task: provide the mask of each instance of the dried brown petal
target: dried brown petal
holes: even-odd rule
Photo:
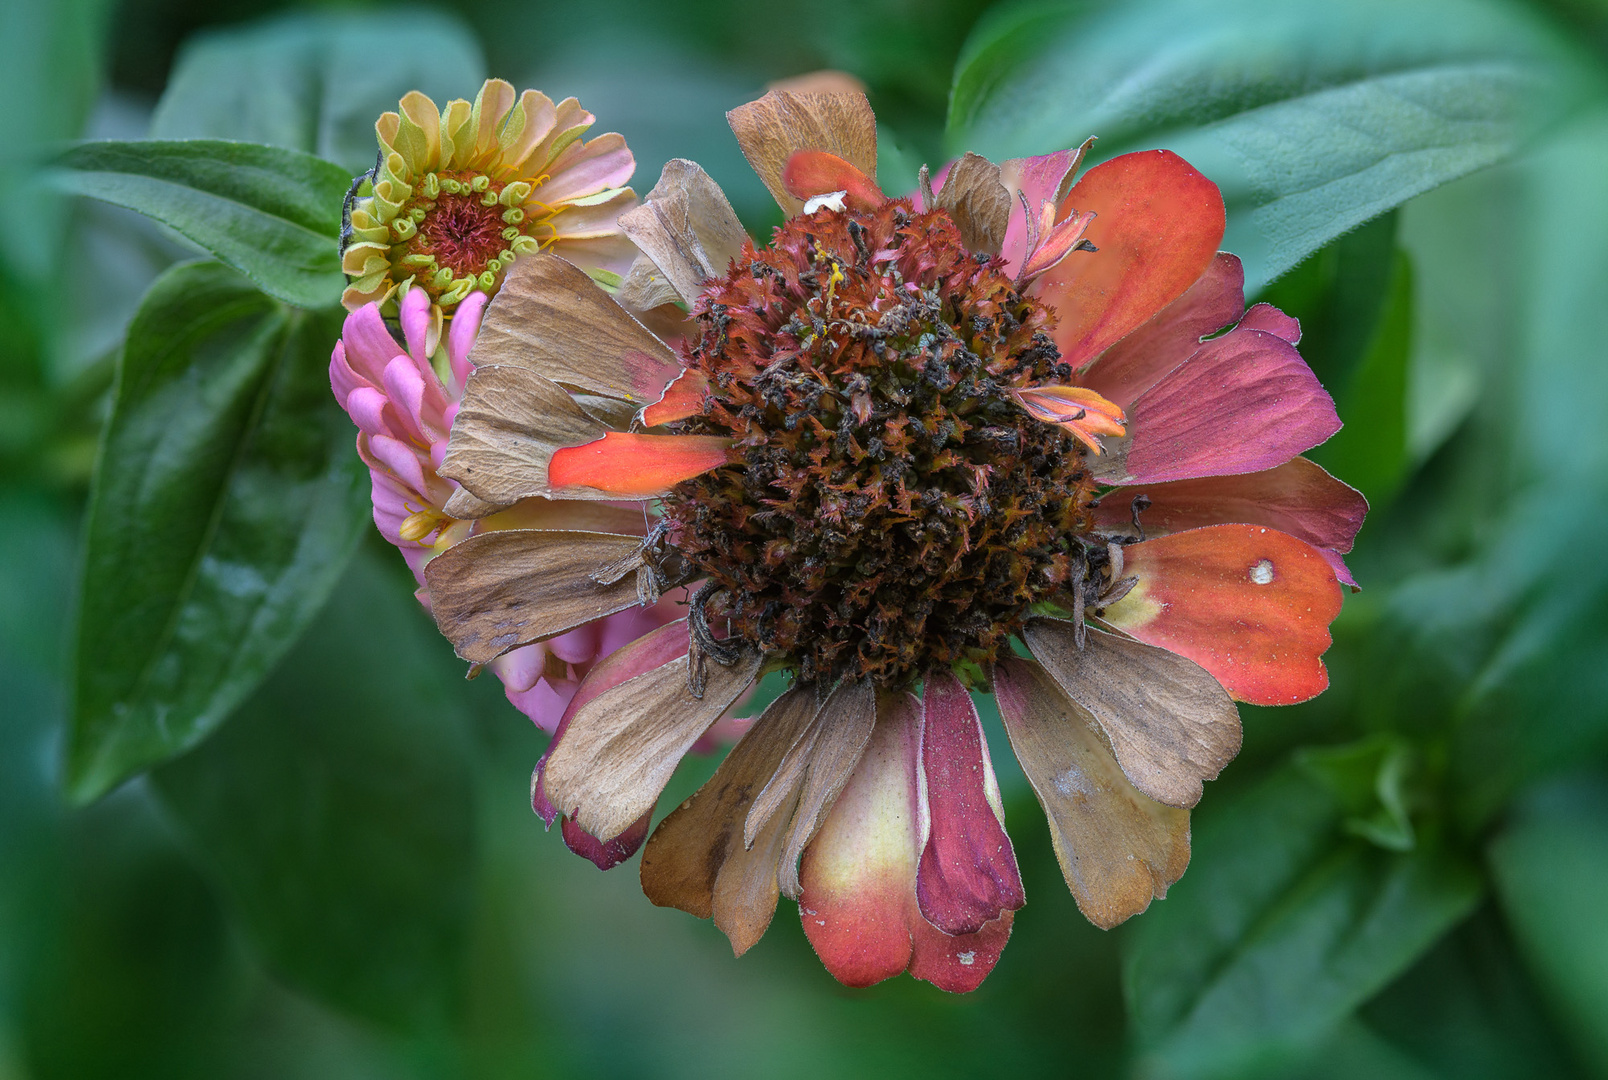
[[[1189,812],[1159,803],[1140,792],[1127,780],[1105,743],[1093,717],[1066,696],[1038,664],[1014,659],[1000,663],[996,670],[996,695],[1011,744],[1045,811],[1058,861],[1081,912],[1096,925],[1108,929],[1143,911],[1184,873],[1189,857]]]
[[[1001,168],[978,154],[968,153],[952,166],[937,197],[936,206],[948,211],[960,231],[963,241],[970,250],[995,255],[1001,251],[1011,210],[1011,196],[1000,180]]]
[[[603,692],[573,715],[564,737],[548,761],[543,776],[544,790],[562,815],[576,815],[577,824],[595,836],[616,836],[652,807],[680,761],[695,742],[753,681],[761,665],[758,652],[744,648],[732,666],[709,662],[703,696],[695,699],[688,687],[689,659],[685,655]]]
[[[869,679],[842,683],[820,708],[813,723],[821,731],[809,753],[807,768],[800,787],[797,806],[788,827],[778,872],[780,891],[796,900],[801,892],[798,871],[798,860],[852,774],[870,739],[876,720],[876,692]]]
[[[591,621],[633,606],[639,602],[634,575],[602,586],[590,576],[599,568],[632,555],[641,545],[641,537],[596,532],[520,529],[482,533],[451,547],[426,565],[425,576],[437,625],[463,659],[481,665],[514,648],[560,634]]]
[[[725,275],[732,260],[740,258],[746,235],[723,191],[696,162],[674,158],[666,164],[658,183],[640,206],[620,216],[619,223],[629,238],[653,261],[688,305],[697,299],[704,281]]]
[[[1022,634],[1032,652],[1067,696],[1090,712],[1101,725],[1126,776],[1141,792],[1167,805],[1188,808],[1200,801],[1203,781],[1215,778],[1241,747],[1241,726],[1236,707],[1222,686],[1200,665],[1167,650],[1090,628],[1081,649],[1075,644],[1073,625],[1062,620],[1030,620]]]
[[[799,93],[774,89],[761,98],[727,113],[727,118],[747,160],[787,215],[792,216],[802,210],[803,202],[788,193],[782,179],[783,168],[794,152],[805,149],[824,150],[849,162],[870,178],[876,175],[876,131],[874,115],[863,93]]]

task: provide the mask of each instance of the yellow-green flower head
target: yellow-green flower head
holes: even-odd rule
[[[507,81],[487,80],[473,102],[455,99],[439,110],[430,98],[415,90],[400,100],[398,112],[386,112],[376,122],[381,157],[371,186],[352,206],[350,241],[342,260],[349,282],[342,301],[350,311],[377,300],[392,315],[401,296],[413,287],[428,293],[435,326],[475,289],[494,295],[511,263],[521,256],[548,249],[587,270],[626,270],[636,250],[617,226],[618,215],[636,204],[635,193],[625,185],[634,171],[634,159],[620,134],[604,134],[586,143],[580,138],[596,121],[573,97],[558,103],[531,89],[518,94]]]

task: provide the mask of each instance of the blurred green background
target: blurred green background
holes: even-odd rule
[[[977,0],[565,4],[492,0],[429,9],[212,0],[11,0],[0,8],[0,523],[0,1078],[946,1076],[1462,1078],[1608,1076],[1608,85],[1608,3],[1476,0],[1165,0],[993,5]],[[372,119],[408,88],[469,97],[487,73],[581,101],[636,151],[642,192],[672,155],[702,161],[756,231],[775,215],[722,118],[777,79],[826,66],[861,77],[883,124],[883,186],[906,191],[918,165],[969,148],[997,157],[1045,152],[1100,135],[1099,156],[1155,145],[1176,148],[1222,186],[1253,289],[1302,318],[1304,353],[1335,396],[1347,428],[1314,456],[1373,502],[1351,564],[1362,586],[1336,622],[1329,693],[1288,710],[1244,708],[1245,749],[1195,811],[1193,865],[1168,898],[1110,934],[1084,922],[1061,881],[1038,808],[1001,740],[994,751],[1030,901],[993,976],[965,998],[904,978],[862,992],[841,989],[815,960],[786,902],[761,945],[738,961],[713,927],[644,900],[632,864],[602,875],[540,829],[525,794],[543,739],[487,679],[469,683],[417,603],[401,561],[366,522],[367,487],[323,372],[339,319],[215,268],[157,276],[200,250],[166,225],[63,189],[138,203],[135,187],[61,154],[74,139],[233,138],[308,150],[352,173],[372,161]],[[714,765],[690,761],[660,806],[674,806]],[[219,407],[214,392],[227,373],[246,388]],[[214,325],[180,309],[232,304]]]

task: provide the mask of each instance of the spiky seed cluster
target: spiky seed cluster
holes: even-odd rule
[[[903,686],[934,665],[962,666],[993,660],[1036,602],[1050,598],[1068,579],[1068,545],[1089,527],[1093,485],[1076,439],[1021,412],[1004,391],[1068,379],[1070,373],[1050,338],[1054,314],[1017,291],[997,260],[969,253],[946,212],[915,213],[903,200],[869,213],[818,212],[788,221],[765,251],[745,249],[743,262],[705,293],[695,310],[702,336],[687,349],[687,363],[707,377],[714,391],[702,415],[679,424],[682,433],[731,436],[742,461],[678,485],[663,505],[671,540],[685,557],[722,590],[710,612],[730,618],[733,632],[796,670],[802,682],[868,677],[885,686]]]

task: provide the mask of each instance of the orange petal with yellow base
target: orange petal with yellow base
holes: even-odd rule
[[[1043,386],[1010,391],[1022,408],[1035,418],[1061,427],[1072,434],[1098,455],[1104,452],[1099,439],[1101,435],[1120,436],[1126,432],[1122,409],[1089,388],[1072,386]]]
[[[1312,546],[1278,530],[1247,524],[1224,524],[1183,531],[1124,548],[1124,574],[1137,577],[1137,583],[1126,596],[1103,611],[1103,620],[1137,639],[1189,658],[1212,674],[1235,699],[1258,705],[1292,704],[1310,699],[1328,687],[1328,676],[1320,657],[1331,643],[1329,626],[1341,608],[1341,591],[1330,563]]]
[[[1038,280],[1034,293],[1058,311],[1061,320],[1054,336],[1064,360],[1076,369],[1155,315],[1197,281],[1215,257],[1225,226],[1225,208],[1219,188],[1176,154],[1161,149],[1122,155],[1090,170],[1073,186],[1058,210],[1058,219],[1092,211],[1096,216],[1083,234],[1098,250],[1088,257],[1065,260]]]
[[[602,439],[582,445],[564,448],[554,453],[548,468],[550,482],[555,489],[591,488],[624,498],[648,498],[662,496],[679,483],[728,463],[730,440],[706,436],[685,436],[608,432]]]

